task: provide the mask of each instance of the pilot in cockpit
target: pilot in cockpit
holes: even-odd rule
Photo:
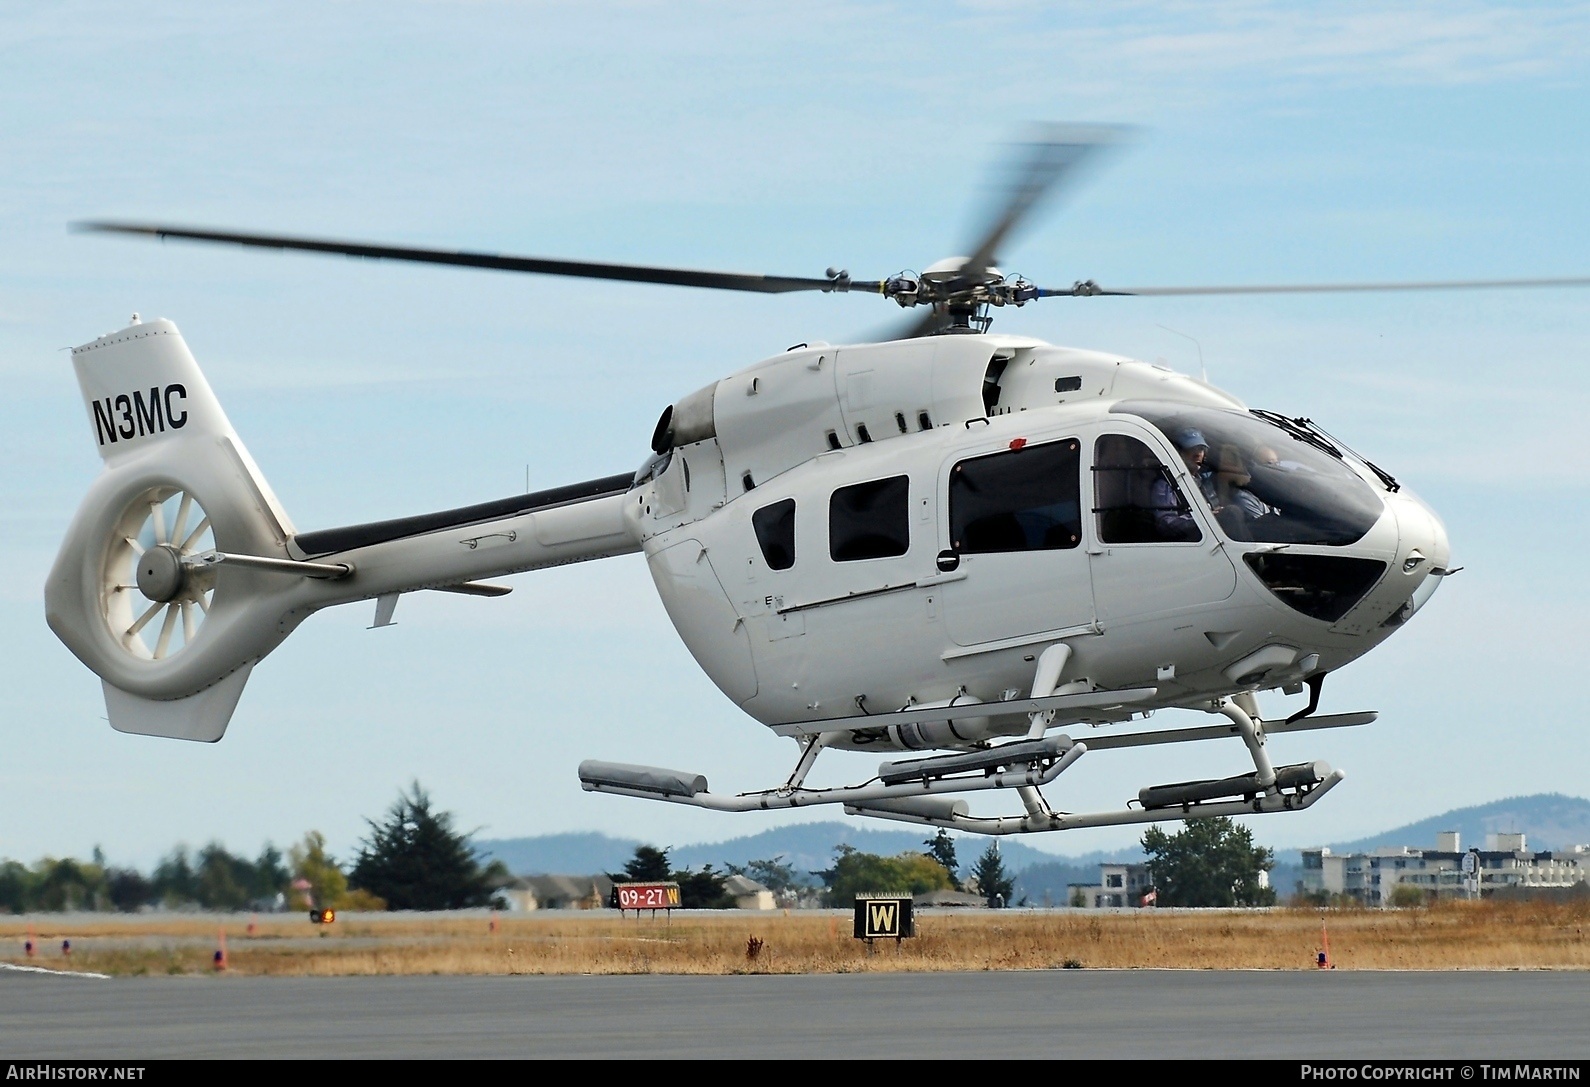
[[[1156,527],[1162,540],[1171,541],[1198,540],[1201,534],[1188,508],[1168,475],[1162,475],[1153,482],[1150,494]],[[1202,432],[1197,428],[1186,427],[1170,435],[1189,471],[1217,517],[1223,508],[1218,495],[1213,472],[1205,463],[1210,447]]]

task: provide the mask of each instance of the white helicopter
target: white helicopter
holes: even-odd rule
[[[45,589],[49,625],[102,681],[110,723],[119,731],[210,742],[221,739],[253,666],[318,609],[373,598],[376,627],[391,623],[400,594],[427,589],[494,597],[511,591],[484,578],[642,551],[671,621],[704,671],[745,712],[800,749],[787,781],[735,795],[714,793],[698,773],[588,760],[577,771],[584,789],[734,812],[838,804],[848,813],[993,835],[1307,809],[1344,777],[1322,761],[1275,767],[1266,748],[1268,734],[1371,723],[1376,713],[1316,714],[1324,678],[1380,644],[1418,611],[1453,568],[1441,519],[1384,471],[1307,421],[1249,409],[1235,396],[1157,365],[988,331],[991,309],[1055,297],[1587,285],[1590,279],[1107,290],[1088,280],[1050,290],[998,271],[993,258],[1032,210],[1108,133],[1066,130],[1027,145],[1008,198],[969,255],[876,281],[835,270],[807,279],[500,256],[131,223],[85,223],[89,230],[537,273],[769,293],[870,291],[925,314],[899,339],[850,345],[805,342],[680,399],[661,414],[641,470],[417,517],[298,532],[239,438],[172,322],[137,320],[72,352],[103,469],[71,524]],[[1119,810],[1075,814],[1055,809],[1041,791],[1090,751],[1238,738],[1252,767],[1227,778],[1148,786]],[[807,788],[808,772],[826,747],[884,754],[873,778],[845,788]],[[1171,706],[1207,711],[1220,719],[1204,727],[1115,729]],[[1255,692],[1278,688],[1309,700],[1286,720],[1262,720]],[[1021,810],[1002,816],[971,815],[967,795],[1013,790]]]

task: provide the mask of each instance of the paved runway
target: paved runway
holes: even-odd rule
[[[698,977],[124,978],[106,980],[0,971],[0,1058],[309,1057],[313,1058],[516,1057],[868,1058],[1201,1057],[1517,1059],[1582,1059],[1590,1055],[1590,973],[1079,971],[958,974]]]

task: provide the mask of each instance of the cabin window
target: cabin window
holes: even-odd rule
[[[1100,541],[1107,544],[1158,542],[1197,542],[1203,535],[1171,473],[1145,443],[1131,436],[1114,434],[1100,437],[1096,445],[1094,472],[1097,522]]]
[[[830,503],[830,554],[834,561],[854,561],[902,555],[909,549],[908,476],[901,475],[840,488],[833,493]]]
[[[756,510],[752,517],[753,528],[763,556],[770,569],[777,570],[789,569],[795,562],[795,500],[787,499]]]
[[[951,537],[953,549],[965,553],[985,553],[1066,549],[1078,546],[1081,535],[1080,478],[1080,445],[1073,439],[991,454],[957,463],[952,470],[949,491]]]
[[[1333,622],[1342,618],[1363,599],[1385,573],[1386,563],[1376,560],[1334,555],[1297,555],[1259,552],[1244,556],[1246,562],[1270,591],[1290,607],[1313,618]]]

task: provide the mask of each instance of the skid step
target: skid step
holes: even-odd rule
[[[1153,786],[1142,789],[1137,796],[1143,809],[1158,809],[1184,806],[1209,800],[1256,796],[1264,791],[1259,784],[1257,772],[1222,779],[1197,781]],[[1277,767],[1275,786],[1281,789],[1301,789],[1316,786],[1331,774],[1331,767],[1324,760]]]
[[[882,763],[878,770],[878,778],[886,785],[946,776],[952,774],[996,770],[1001,767],[1057,759],[1075,746],[1068,736],[1060,735],[1038,740],[1020,741],[986,749],[933,757]]]

